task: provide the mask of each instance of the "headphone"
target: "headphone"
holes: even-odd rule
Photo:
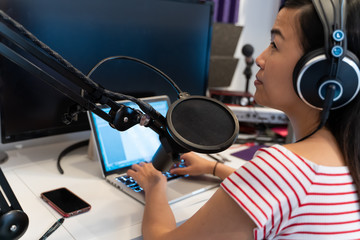
[[[301,58],[296,65],[293,74],[293,84],[296,92],[302,101],[314,108],[321,110],[325,102],[328,88],[331,86],[334,90],[331,109],[341,108],[353,100],[358,93],[360,88],[360,76],[359,61],[355,54],[347,50],[347,44],[345,28],[346,10],[346,0],[313,0],[313,4],[323,26],[325,43],[323,48],[312,51]]]

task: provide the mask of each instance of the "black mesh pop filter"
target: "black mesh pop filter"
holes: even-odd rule
[[[232,145],[236,139],[239,131],[239,124],[237,118],[227,106],[216,100],[211,98],[200,96],[190,96],[188,97],[179,99],[172,104],[169,109],[166,117],[167,121],[167,128],[168,132],[174,141],[182,147],[189,150],[204,153],[213,153],[223,151]]]

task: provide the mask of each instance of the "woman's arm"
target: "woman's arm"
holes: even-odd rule
[[[180,157],[183,161],[184,159],[185,167],[177,168],[176,166],[169,171],[174,174],[182,175],[186,175],[188,174],[194,176],[204,174],[213,174],[223,180],[228,176],[235,171],[235,169],[228,166],[215,161],[210,161],[192,152],[191,152],[184,154]]]
[[[158,234],[162,234],[176,228],[176,224],[174,216],[168,202],[166,195],[166,177],[159,171],[154,168],[152,164],[147,164],[143,163],[133,165],[132,169],[128,170],[127,175],[135,179],[138,183],[143,189],[145,193],[145,207],[142,226],[143,227],[142,231],[144,236],[151,236],[146,239],[158,239],[150,237],[153,236],[152,231],[156,232]]]
[[[144,240],[151,239],[159,240],[166,239],[178,240],[191,239],[253,239],[253,230],[256,226],[250,218],[225,191],[219,188],[207,203],[193,216],[177,229],[174,216],[167,201],[165,192],[166,186],[166,180],[159,171],[157,171],[150,162],[149,164],[134,165],[132,170],[128,170],[128,175],[132,177],[144,188],[146,201],[142,228]]]
[[[254,222],[251,219],[235,201],[220,187],[211,198],[206,202],[204,206],[183,224],[179,227],[173,233],[168,235],[169,239],[210,239],[230,240],[235,239],[254,239],[253,230],[256,226]]]

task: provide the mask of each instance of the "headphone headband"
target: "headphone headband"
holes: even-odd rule
[[[322,23],[324,30],[324,40],[325,52],[328,58],[336,57],[341,59],[343,57],[343,53],[346,52],[346,37],[345,32],[346,18],[344,17],[346,13],[346,0],[313,0],[313,4],[318,15]],[[338,47],[343,48],[339,51]]]

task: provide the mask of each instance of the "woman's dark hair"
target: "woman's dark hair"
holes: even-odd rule
[[[360,125],[360,94],[358,94],[351,102],[344,107],[331,111],[327,122],[326,126],[333,134],[341,150],[352,177],[356,186],[359,197],[360,197]],[[311,0],[286,0],[282,8],[302,9],[299,15],[299,27],[301,35],[301,41],[305,54],[311,51],[324,46],[324,38],[323,27],[314,7]],[[348,50],[354,53],[360,59],[360,0],[347,0],[346,28],[347,42]]]

